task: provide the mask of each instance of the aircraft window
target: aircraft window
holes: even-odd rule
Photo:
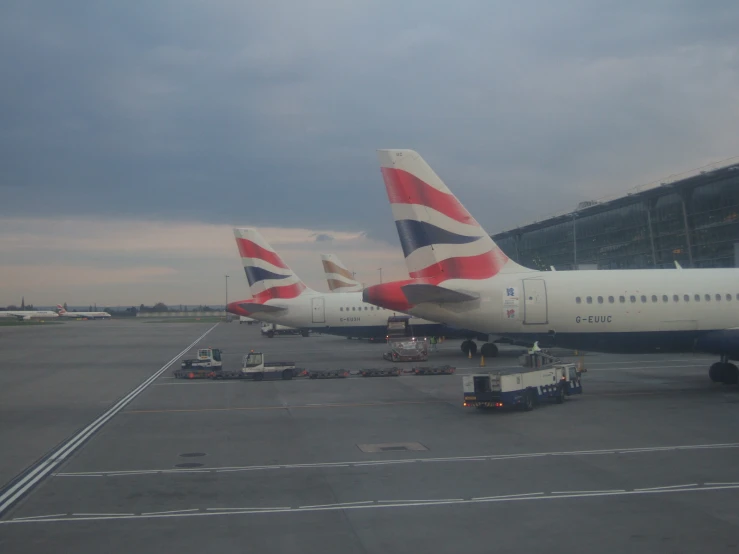
[[[652,302],[656,302],[658,301],[658,297],[656,295],[652,295]]]
[[[576,303],[579,304],[581,303],[581,297],[577,296],[579,297],[576,297]]]
[[[700,301],[700,296],[699,294],[695,294],[694,296],[694,300],[697,302]]]
[[[599,304],[602,304],[603,302],[603,298],[602,296],[598,296],[597,299]]]
[[[688,294],[685,294],[684,297],[683,296],[685,302],[689,302],[689,298],[690,298]]]
[[[677,295],[673,295],[673,301],[675,302],[679,302],[679,296]]]
[[[705,294],[705,300],[710,302],[711,298],[710,294]]]
[[[668,297],[667,295],[663,295],[662,297],[662,301],[666,303],[668,302]]]
[[[356,308],[354,307],[352,307],[352,311],[355,311]]]
[[[619,302],[621,303],[625,303],[625,297],[623,296],[619,296]]]
[[[630,298],[630,302],[635,303],[636,301],[636,297],[633,295],[631,295]]]
[[[647,297],[645,295],[641,295],[641,301],[642,303],[646,303],[647,301]]]
[[[721,296],[720,294],[716,294],[715,297],[716,301],[720,301],[721,300]]]
[[[615,300],[613,296],[609,296],[608,299],[609,303],[614,303]]]
[[[365,305],[364,310],[367,311],[368,309],[367,305],[366,307]]]
[[[589,295],[586,299],[586,301],[588,304],[592,304],[592,297],[590,296]]]
[[[726,294],[726,299],[727,301],[731,301],[732,299],[732,295],[730,294]]]
[[[343,311],[343,307],[340,307],[340,311]]]

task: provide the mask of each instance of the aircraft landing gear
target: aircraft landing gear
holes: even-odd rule
[[[460,346],[462,352],[467,356],[471,353],[474,356],[477,352],[477,344],[469,339],[462,342]]]
[[[722,354],[720,363],[719,361],[711,365],[709,369],[709,378],[714,382],[720,382],[726,384],[735,384],[739,383],[739,368],[735,365],[728,362],[728,357]]]
[[[498,356],[498,346],[493,343],[486,343],[482,345],[480,351],[482,356],[491,358]]]

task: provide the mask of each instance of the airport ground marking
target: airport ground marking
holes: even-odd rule
[[[348,407],[369,407],[386,406],[448,403],[447,401],[439,400],[420,400],[416,401],[401,401],[379,402],[343,403],[311,404],[297,405],[254,406],[248,407],[212,408],[176,409],[142,410],[128,410],[123,413],[130,414],[176,413],[220,412],[241,411],[257,411],[280,410],[307,409]]]
[[[739,448],[739,443],[717,443],[713,444],[686,445],[613,449],[587,450],[508,454],[497,454],[474,456],[434,458],[415,458],[380,460],[325,462],[302,464],[291,464],[244,466],[230,466],[198,469],[124,470],[88,472],[67,472],[53,473],[54,477],[77,477],[100,476],[110,477],[151,474],[178,474],[211,472],[218,473],[249,471],[307,469],[341,467],[357,467],[391,465],[418,463],[469,462],[501,461],[525,458],[565,457],[570,456],[596,455],[633,454],[661,452],[682,452],[707,449],[734,449]]]
[[[136,520],[170,518],[182,518],[235,515],[282,514],[295,514],[328,511],[394,509],[430,507],[437,506],[472,505],[519,502],[530,502],[550,500],[560,500],[669,494],[683,494],[691,492],[705,492],[727,490],[739,490],[738,485],[675,487],[665,487],[646,489],[603,491],[565,491],[547,494],[542,492],[468,498],[470,499],[433,499],[414,501],[392,500],[361,501],[365,503],[345,503],[333,505],[318,505],[310,507],[272,507],[250,508],[223,507],[199,509],[187,512],[182,510],[170,513],[146,514],[74,514],[70,517],[17,518],[9,520],[0,521],[0,525],[86,522],[95,521]]]
[[[111,419],[122,410],[166,371],[170,367],[213,330],[217,327],[218,323],[216,323],[142,383],[135,388],[81,431],[63,443],[42,460],[0,492],[0,515],[7,511],[10,507],[33,487],[48,475],[82,445]]]

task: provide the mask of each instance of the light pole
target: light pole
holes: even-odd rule
[[[225,277],[225,297],[226,301],[225,303],[224,312],[227,308],[228,304],[228,281],[229,275],[226,274]]]
[[[380,280],[380,284],[382,284],[382,268],[380,268],[382,267],[378,268]]]

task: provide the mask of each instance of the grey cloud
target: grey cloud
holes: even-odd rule
[[[318,233],[318,234],[311,235],[315,237],[315,242],[329,242],[334,240],[334,238],[332,235],[323,233]]]
[[[206,4],[168,1],[154,4],[12,3],[0,7],[0,49],[14,54],[0,59],[0,71],[8,85],[0,90],[0,183],[3,193],[0,214],[86,214],[196,220],[236,224],[315,227],[326,224],[336,230],[367,230],[368,236],[398,243],[374,153],[377,147],[409,147],[419,150],[485,227],[494,232],[576,204],[580,200],[625,190],[633,185],[739,152],[735,92],[739,84],[735,30],[739,21],[739,7],[735,3],[643,2],[470,2],[459,8],[441,2],[293,2],[290,8],[274,3],[217,1]]]

